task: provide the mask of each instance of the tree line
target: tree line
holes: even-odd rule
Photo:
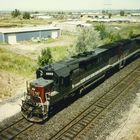
[[[16,9],[15,10],[11,12],[12,17],[14,18],[22,16],[23,19],[30,19],[31,17],[29,12],[23,12],[23,14],[20,10]]]

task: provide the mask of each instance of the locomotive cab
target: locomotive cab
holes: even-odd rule
[[[27,92],[25,96],[25,98],[22,102],[22,108],[21,110],[24,117],[28,120],[36,122],[41,122],[47,118],[48,117],[49,103],[50,97],[49,97],[52,91],[53,85],[53,80],[46,80],[42,78],[39,78],[33,81],[28,85],[27,86]]]

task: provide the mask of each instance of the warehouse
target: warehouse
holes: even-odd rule
[[[63,22],[58,24],[57,26],[61,28],[60,29],[63,31],[64,29],[64,31],[77,32],[79,28],[91,27],[90,26],[92,25],[81,21],[66,21],[68,22]]]
[[[1,28],[0,31],[0,42],[5,43],[12,44],[16,44],[18,42],[28,40],[38,40],[50,38],[54,38],[54,39],[60,36],[61,33],[60,28],[56,27],[51,27],[40,26],[36,27],[31,27],[15,28]]]

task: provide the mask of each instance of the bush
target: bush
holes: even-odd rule
[[[52,56],[50,48],[46,48],[48,49],[43,49],[41,52],[41,54],[38,58],[38,62],[39,66],[42,66],[52,63]]]
[[[95,26],[95,30],[99,31],[101,39],[103,40],[104,44],[112,43],[112,42],[122,39],[122,38],[119,32],[114,29],[116,28],[105,26],[104,24],[100,24]]]
[[[21,14],[21,12],[17,9],[15,9],[15,10],[11,12],[12,17],[15,17],[13,18],[20,16]]]
[[[23,15],[23,19],[30,19],[30,13],[28,12],[24,12]]]
[[[88,28],[81,29],[80,33],[79,33],[75,47],[75,49],[77,53],[81,53],[86,51],[90,51],[101,45],[102,45],[102,43],[99,32],[94,30],[94,28],[92,27]]]
[[[103,24],[99,24],[95,26],[95,30],[99,32],[100,34],[100,36],[102,40],[108,37],[108,32],[105,25]]]
[[[120,16],[124,16],[125,14],[126,13],[122,10],[121,12],[120,10]]]

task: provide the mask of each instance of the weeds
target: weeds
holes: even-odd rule
[[[37,67],[37,62],[36,62],[29,58],[18,54],[14,53],[2,48],[0,48],[0,70],[3,70],[12,72],[25,76],[33,76],[33,73],[35,73],[35,71],[38,66]]]

